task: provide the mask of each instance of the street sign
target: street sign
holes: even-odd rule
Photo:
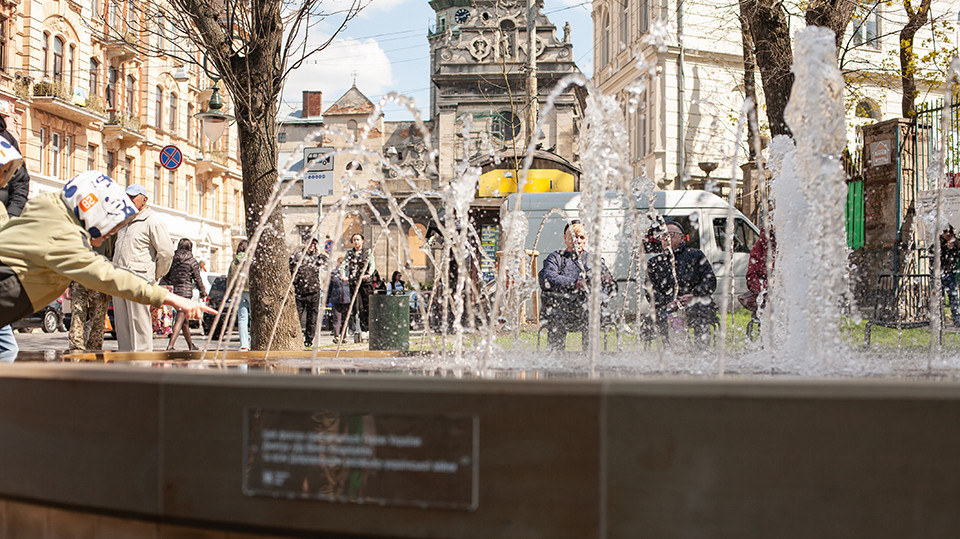
[[[324,156],[334,151],[332,147],[322,147],[318,148],[304,148],[304,160],[303,197],[324,196],[332,196],[334,192],[334,161],[333,156]]]
[[[162,166],[168,170],[176,170],[181,164],[183,159],[181,150],[173,145],[168,145],[160,150],[160,162]]]

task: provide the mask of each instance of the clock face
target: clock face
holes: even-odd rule
[[[469,19],[470,15],[470,11],[465,8],[461,8],[456,11],[454,15],[454,20],[459,24],[463,24]]]

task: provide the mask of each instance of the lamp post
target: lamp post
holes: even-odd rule
[[[223,105],[222,99],[219,95],[218,80],[215,80],[212,88],[212,92],[208,102],[207,111],[196,113],[194,117],[201,120],[204,134],[212,144],[219,140],[228,125],[235,117],[221,112]]]

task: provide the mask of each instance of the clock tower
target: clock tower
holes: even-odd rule
[[[436,14],[436,26],[429,35],[431,58],[431,88],[430,111],[438,144],[440,180],[441,184],[453,177],[455,163],[466,158],[473,164],[482,166],[486,161],[502,161],[506,157],[522,157],[533,129],[527,122],[530,99],[527,94],[528,68],[533,54],[536,62],[538,96],[535,106],[540,110],[560,79],[566,75],[580,72],[574,63],[569,22],[564,28],[562,37],[557,37],[557,29],[542,12],[542,0],[530,11],[523,0],[429,0]],[[548,150],[574,167],[579,160],[576,150],[583,105],[574,88],[568,88],[556,101],[554,109],[541,119],[543,128],[534,141],[542,150]],[[479,187],[478,198],[489,197],[497,199],[511,192],[507,182],[494,188]],[[574,182],[550,182],[548,190],[574,190]],[[512,177],[515,183],[516,158],[503,166],[503,177]],[[530,50],[529,30],[535,32],[534,47]],[[488,167],[484,166],[484,176],[489,179]],[[499,205],[499,200],[489,200],[491,205]]]

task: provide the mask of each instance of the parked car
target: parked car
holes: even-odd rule
[[[13,323],[13,328],[22,330],[39,327],[46,333],[52,333],[58,331],[66,331],[62,306],[63,300],[62,296],[50,302],[50,303],[42,309],[24,318]]]

